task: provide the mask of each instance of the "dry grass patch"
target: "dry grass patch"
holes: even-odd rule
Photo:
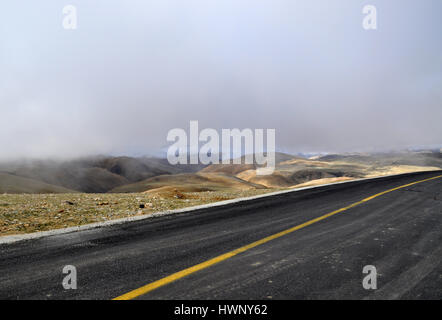
[[[83,193],[69,194],[0,194],[0,236],[35,232],[75,226],[152,213],[182,208],[242,197],[247,197],[276,191],[273,189],[217,191],[195,192],[183,192],[171,189],[158,192],[141,193],[107,194],[87,194]]]

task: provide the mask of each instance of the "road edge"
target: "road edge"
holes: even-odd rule
[[[57,235],[65,234],[93,229],[139,221],[164,216],[190,212],[203,209],[222,206],[242,202],[278,195],[306,190],[322,188],[329,186],[381,179],[391,177],[411,175],[416,175],[426,173],[439,172],[442,170],[430,170],[426,171],[421,171],[406,173],[389,175],[367,178],[356,179],[319,185],[279,191],[254,196],[238,198],[201,205],[172,210],[163,211],[149,214],[132,217],[123,218],[78,226],[24,234],[1,236],[0,239],[0,245],[13,243],[21,241],[37,239]]]

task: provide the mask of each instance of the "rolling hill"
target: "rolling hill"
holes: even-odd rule
[[[157,188],[170,187],[189,192],[217,190],[238,190],[266,188],[290,188],[310,182],[333,181],[416,171],[437,169],[442,167],[442,156],[440,152],[433,151],[415,152],[332,154],[307,159],[282,153],[276,153],[276,168],[272,175],[261,176],[256,174],[256,170],[259,166],[255,164],[244,164],[244,157],[241,158],[243,164],[181,165],[170,165],[166,159],[143,157],[139,158],[99,156],[66,161],[34,160],[0,163],[0,171],[4,173],[0,178],[0,184],[9,192],[40,192],[44,190],[51,192],[63,192],[74,191],[90,193],[141,192]]]
[[[258,189],[263,189],[265,186],[248,182],[234,176],[232,176],[222,173],[200,172],[198,173],[190,173],[170,175],[163,175],[151,178],[132,184],[126,185],[112,189],[110,192],[116,193],[139,192],[144,192],[154,189],[172,186],[182,192],[190,192],[213,191],[230,190],[235,189],[239,190]]]
[[[109,157],[100,156],[67,161],[35,160],[26,161],[24,160],[13,162],[0,164],[0,171],[13,175],[38,181],[52,185],[87,193],[104,193],[117,187],[141,181],[159,175],[176,174],[193,170],[199,170],[204,167],[199,165],[190,167],[182,166],[174,166],[169,164],[166,159],[153,158]]]
[[[25,193],[34,194],[57,193],[75,193],[76,191],[62,187],[49,184],[39,181],[31,179],[21,177],[6,173],[0,173],[0,193]]]

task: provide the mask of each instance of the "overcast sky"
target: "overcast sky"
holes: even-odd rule
[[[118,154],[135,155],[154,154],[168,147],[167,132],[173,128],[188,128],[190,120],[198,120],[201,128],[276,128],[276,149],[294,152],[338,152],[442,144],[442,1],[438,0],[246,0],[117,0],[29,1],[2,1],[0,8],[0,159],[21,156],[31,157],[78,156],[93,154]],[[362,28],[362,7],[367,4],[376,5],[378,29],[367,31]],[[77,7],[78,30],[64,30],[62,7],[68,3]]]

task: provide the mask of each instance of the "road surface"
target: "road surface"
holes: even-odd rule
[[[277,195],[174,215],[9,244],[0,245],[0,299],[112,299],[117,297],[135,299],[442,299],[442,178],[429,179],[440,176],[442,172],[431,172],[396,176],[372,180],[346,183]],[[65,276],[61,271],[65,265],[74,265],[77,271],[77,290],[65,290],[61,284]],[[368,264],[377,269],[377,290],[367,290],[362,287],[363,269]],[[416,184],[406,184],[426,180]]]

